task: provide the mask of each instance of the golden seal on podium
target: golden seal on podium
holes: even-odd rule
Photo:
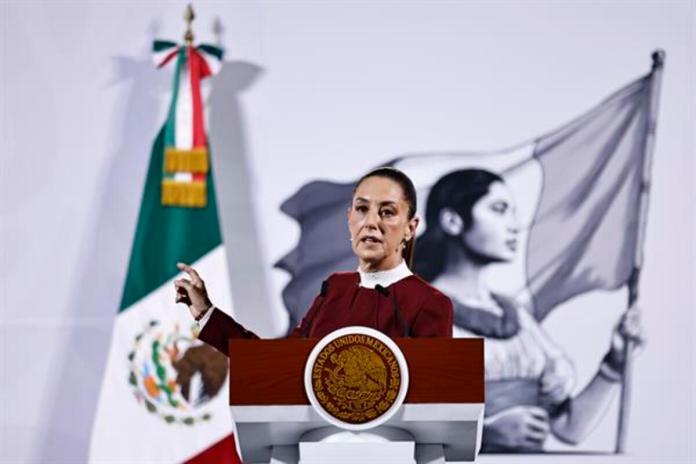
[[[333,424],[343,428],[354,430],[362,430],[374,427],[386,421],[397,411],[405,396],[408,384],[408,372],[405,359],[398,347],[389,337],[378,331],[364,327],[355,326],[338,330],[324,337],[315,347],[309,357],[305,370],[305,387],[310,401],[320,415]]]

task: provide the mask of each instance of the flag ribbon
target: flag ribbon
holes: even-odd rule
[[[175,60],[172,97],[165,126],[165,151],[161,189],[161,202],[163,206],[202,208],[207,205],[207,178],[210,173],[210,164],[206,138],[201,81],[213,74],[213,69],[209,63],[209,59],[222,60],[222,52],[220,48],[209,45],[181,45],[168,41],[156,40],[153,45],[154,59],[159,69]]]

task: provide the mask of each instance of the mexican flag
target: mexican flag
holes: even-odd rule
[[[200,81],[213,73],[213,62],[222,58],[222,50],[213,47],[157,41],[154,50],[159,66],[175,62],[174,85],[168,117],[153,146],[120,308],[116,320],[91,439],[89,458],[90,462],[159,463],[190,462],[238,462],[228,401],[228,365],[225,356],[197,340],[196,324],[185,306],[175,304],[174,279],[178,277],[177,262],[191,263],[205,277],[213,298],[221,307],[231,311],[232,303],[224,248],[221,236],[212,170],[205,136]]]

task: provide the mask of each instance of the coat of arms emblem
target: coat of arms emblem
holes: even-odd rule
[[[373,329],[355,326],[337,330],[323,338],[314,348],[308,359],[305,370],[305,388],[311,403],[320,415],[333,424],[346,429],[361,430],[372,428],[386,421],[397,411],[404,399],[408,386],[408,372],[405,359],[398,347],[389,337]]]
[[[148,323],[141,333],[137,334],[128,357],[129,365],[129,383],[137,400],[151,413],[158,415],[167,423],[180,423],[191,426],[197,422],[210,420],[212,414],[204,409],[205,404],[218,394],[225,383],[227,372],[227,360],[222,354],[196,340],[195,325],[182,329],[179,323],[166,323],[153,320]]]

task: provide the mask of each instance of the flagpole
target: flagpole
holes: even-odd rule
[[[634,266],[628,281],[628,309],[638,301],[640,276],[643,263],[643,245],[645,237],[649,201],[651,172],[656,130],[662,74],[664,66],[665,54],[663,50],[659,49],[652,53],[652,65],[647,135],[646,137],[639,208],[639,224],[636,245]],[[619,414],[615,453],[622,454],[625,450],[631,395],[632,363],[631,354],[634,342],[625,338],[624,351],[624,364],[619,407]]]

